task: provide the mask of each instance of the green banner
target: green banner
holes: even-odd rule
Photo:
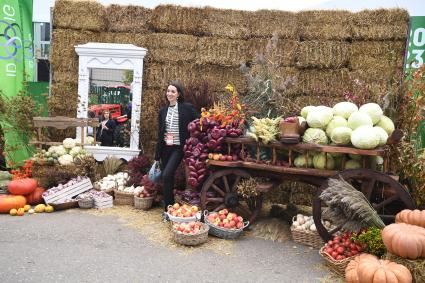
[[[34,65],[32,16],[33,4],[33,0],[0,0],[0,86],[1,94],[9,98],[14,96],[23,89],[23,81],[33,81],[33,73]],[[4,121],[0,121],[0,125],[4,133],[6,156],[8,160],[16,163],[29,157],[28,146],[28,140],[24,137],[17,135],[12,126]]]
[[[425,16],[412,16],[410,19],[410,29],[408,46],[405,59],[406,66],[406,70],[411,68],[416,69],[425,63]],[[418,136],[417,143],[418,147],[425,148],[425,121],[421,121],[418,131],[419,135]]]

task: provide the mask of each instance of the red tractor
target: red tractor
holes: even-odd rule
[[[103,111],[108,110],[110,113],[110,117],[115,120],[116,120],[117,123],[122,123],[126,121],[127,121],[127,115],[122,115],[121,111],[121,107],[120,104],[96,104],[98,105],[94,105],[90,106],[89,110],[93,112],[95,115],[95,117],[99,117],[102,113]]]

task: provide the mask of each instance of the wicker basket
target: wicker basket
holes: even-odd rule
[[[136,209],[149,210],[152,206],[154,198],[153,196],[149,197],[142,198],[135,196],[134,197],[134,206]]]
[[[238,229],[229,229],[220,227],[213,224],[208,221],[208,211],[204,211],[204,219],[205,223],[209,226],[209,234],[210,234],[223,239],[234,239],[240,236],[244,229],[245,228],[249,225],[249,221],[244,222],[244,226],[242,228]]]
[[[54,209],[56,211],[63,210],[67,209],[74,208],[78,207],[78,201],[76,200],[74,201],[62,203],[50,203],[50,204]]]
[[[173,228],[172,230],[173,234],[173,238],[175,242],[184,245],[190,246],[194,246],[199,245],[205,243],[208,239],[209,226],[208,225],[203,223],[202,230],[196,234],[185,234],[178,231]]]
[[[115,198],[114,201],[114,205],[134,205],[134,194],[132,193],[126,193],[121,191],[115,190],[114,189],[114,194]]]
[[[333,271],[342,276],[345,276],[345,269],[350,261],[359,255],[357,255],[346,258],[342,260],[337,261],[330,255],[324,251],[325,246],[323,246],[319,251],[319,253],[326,261],[327,266]]]
[[[307,230],[296,229],[292,226],[291,226],[290,230],[294,242],[309,246],[316,248],[318,248],[322,247],[324,242],[318,233],[313,231]]]
[[[93,208],[94,204],[94,199],[92,198],[82,198],[84,199],[79,199],[78,202],[79,207],[84,209],[88,209]]]
[[[167,210],[167,215],[170,221],[178,223],[189,222],[193,221],[197,221],[201,219],[202,215],[202,214],[200,211],[195,214],[197,215],[190,217],[178,217],[172,216],[172,215],[168,213],[168,209]],[[169,204],[168,208],[170,207],[172,206],[170,205]]]

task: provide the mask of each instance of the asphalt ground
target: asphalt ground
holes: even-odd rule
[[[249,235],[245,235],[236,240],[223,240],[210,236],[208,242],[199,247],[189,248],[174,244],[169,233],[169,225],[160,221],[160,210],[146,214],[137,212],[133,209],[126,215],[125,208],[99,212],[77,209],[32,215],[18,216],[0,215],[0,282],[185,282],[336,282],[325,267],[317,249],[312,249],[295,243],[290,240],[282,242],[261,239]]]

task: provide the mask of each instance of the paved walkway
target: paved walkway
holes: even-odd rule
[[[48,214],[26,215],[22,217],[12,217],[8,215],[0,215],[0,282],[162,282],[332,282],[327,272],[317,251],[294,244],[291,240],[284,243],[265,240],[248,236],[244,236],[236,241],[227,241],[211,237],[208,243],[201,247],[189,248],[173,245],[169,237],[155,230],[167,229],[165,223],[151,223],[149,226],[130,219],[138,214],[122,217],[113,213],[99,214],[75,209]]]

